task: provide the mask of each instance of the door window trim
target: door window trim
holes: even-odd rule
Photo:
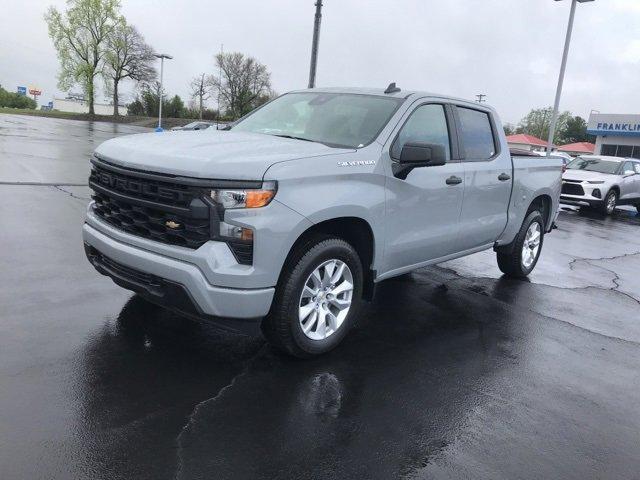
[[[459,153],[459,144],[457,132],[455,126],[455,121],[450,104],[443,102],[426,100],[422,102],[416,101],[417,105],[413,108],[409,108],[406,113],[406,117],[398,123],[397,130],[393,137],[393,139],[389,145],[388,153],[392,161],[398,161],[392,155],[391,153],[399,137],[400,133],[408,121],[419,108],[426,105],[438,105],[442,107],[445,117],[449,140],[450,158],[446,163],[455,163],[461,161]]]
[[[497,133],[497,127],[495,121],[494,116],[492,111],[463,104],[452,104],[452,110],[455,121],[456,129],[458,132],[460,158],[462,162],[491,162],[498,158],[502,152],[502,148],[499,137]],[[474,158],[466,158],[465,151],[461,131],[462,131],[462,127],[458,111],[459,108],[462,108],[479,112],[486,114],[488,117],[494,145],[494,155],[486,159]]]

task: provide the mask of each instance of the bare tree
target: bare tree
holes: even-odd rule
[[[213,81],[212,77],[206,76],[203,72],[200,76],[194,77],[190,85],[191,89],[191,98],[198,99],[199,105],[199,117],[201,121],[203,118],[203,106],[204,102],[210,98],[213,86]]]
[[[107,39],[119,21],[119,11],[120,5],[118,0],[67,0],[68,9],[62,13],[53,7],[49,8],[45,16],[45,20],[48,26],[49,35],[53,41],[61,66],[61,70],[58,76],[58,84],[61,89],[67,90],[77,83],[81,85],[89,103],[89,114],[94,116],[95,77],[101,73],[106,47]]]
[[[220,102],[231,116],[235,118],[241,117],[265,101],[264,97],[269,98],[271,91],[270,74],[265,66],[252,57],[248,57],[241,53],[234,53],[221,53],[215,56],[217,65],[221,73],[221,77],[212,77],[211,82],[220,95]]]
[[[105,68],[103,73],[107,87],[113,95],[114,117],[119,115],[118,106],[119,102],[118,87],[120,82],[128,78],[138,82],[149,82],[154,80],[157,74],[153,65],[154,59],[154,52],[134,26],[128,25],[125,20],[121,19],[109,36],[107,42],[107,51],[105,55]]]

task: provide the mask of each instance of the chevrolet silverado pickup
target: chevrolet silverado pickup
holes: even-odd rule
[[[434,94],[402,91],[393,84],[386,89],[309,89],[284,94],[231,125],[227,131],[208,130],[139,134],[109,140],[95,149],[89,181],[93,194],[82,231],[87,257],[98,271],[153,302],[189,316],[214,322],[220,327],[239,332],[261,331],[270,343],[294,356],[307,357],[327,352],[337,345],[354,325],[361,302],[372,298],[376,283],[425,266],[494,248],[499,269],[509,276],[524,277],[533,270],[540,256],[545,234],[553,228],[561,189],[562,160],[555,158],[511,156],[498,114],[486,105]]]

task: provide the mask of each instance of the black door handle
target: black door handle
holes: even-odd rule
[[[501,173],[498,177],[498,180],[503,181],[507,181],[511,179],[511,176],[505,173]]]
[[[450,177],[446,179],[446,184],[449,185],[456,185],[462,183],[462,179],[460,177],[454,176],[450,176]]]

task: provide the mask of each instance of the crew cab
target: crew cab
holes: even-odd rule
[[[487,105],[435,94],[402,91],[393,84],[386,89],[309,89],[284,94],[231,125],[228,131],[153,133],[127,136],[107,141],[95,149],[89,183],[94,192],[82,231],[87,257],[97,270],[151,301],[190,316],[202,318],[234,331],[251,332],[259,328],[272,344],[293,355],[305,358],[333,349],[355,324],[361,301],[372,299],[375,284],[406,272],[487,249],[496,250],[498,266],[508,276],[523,277],[532,272],[539,258],[545,234],[552,229],[560,199],[562,160],[555,158],[511,156],[498,115]]]
[[[617,205],[633,205],[640,213],[640,160],[606,156],[588,155],[590,156],[579,156],[569,163],[563,177],[561,196],[561,202],[569,204],[596,208],[606,215],[612,214]]]

